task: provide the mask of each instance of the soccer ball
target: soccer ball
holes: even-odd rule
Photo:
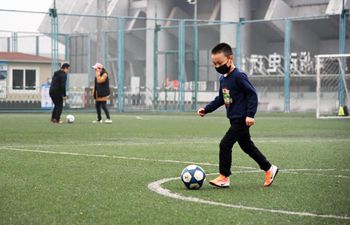
[[[189,165],[183,170],[180,177],[185,186],[189,189],[200,189],[203,184],[204,181],[206,176],[204,171],[200,166],[196,165]]]
[[[76,118],[72,115],[67,115],[66,118],[67,123],[73,123],[75,119]]]

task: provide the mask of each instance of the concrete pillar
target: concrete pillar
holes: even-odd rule
[[[147,20],[146,23],[147,28],[152,28],[146,31],[146,90],[146,99],[145,101],[148,106],[152,104],[154,81],[154,31],[156,22],[153,20]],[[160,18],[167,18],[169,15],[169,13],[173,6],[173,2],[169,1],[157,0],[149,0],[147,4],[147,16],[153,18],[157,17]],[[167,31],[163,30],[162,29],[159,33],[158,41],[158,49],[163,50],[169,48],[173,45],[175,48],[171,49],[177,49],[177,43],[171,43],[171,39]],[[164,61],[163,57],[158,57],[159,72],[158,83],[161,83],[163,78],[164,72]],[[165,21],[157,21],[157,24],[160,24],[161,26],[165,25]]]
[[[239,20],[239,6],[238,8],[240,1],[238,0],[221,0],[221,7],[220,20],[225,21],[229,21],[238,22]],[[231,47],[235,48],[236,46],[236,26],[234,25],[224,25],[220,27],[220,42],[226,42],[226,43],[231,45]]]
[[[250,0],[221,0],[221,7],[220,20],[227,21],[238,22],[241,17],[247,20],[251,18],[251,5]],[[236,25],[222,25],[220,28],[220,42],[225,42],[229,44],[234,48],[236,48]],[[244,26],[244,24],[241,28],[241,57],[249,53],[250,53],[250,30],[249,26]]]
[[[153,93],[151,93],[152,87],[153,87],[154,61],[153,55],[154,47],[154,42],[153,44],[154,37],[155,21],[151,20],[147,20],[146,23],[147,28],[152,28],[146,31],[146,97],[145,101],[146,105],[151,105],[152,101]],[[147,16],[150,17],[154,18],[156,14],[155,11],[155,1],[157,0],[149,0],[148,3],[147,12]]]
[[[251,34],[251,29],[250,25],[242,25],[241,30],[241,56],[243,57],[251,54],[251,38],[252,32]],[[246,20],[250,20],[251,18],[251,0],[240,0],[239,15],[239,17],[244,19]]]

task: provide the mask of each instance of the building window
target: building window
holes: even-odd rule
[[[15,90],[36,90],[36,70],[30,69],[13,69],[12,72],[12,89]]]
[[[35,90],[36,88],[36,71],[34,70],[30,70],[30,69],[28,70],[24,70],[26,71],[25,74],[25,89],[28,90]]]
[[[21,70],[15,69],[13,71],[13,85],[12,83],[13,90],[23,90],[23,79],[24,81],[23,72],[25,71]]]

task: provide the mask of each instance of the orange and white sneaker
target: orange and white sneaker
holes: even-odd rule
[[[274,165],[271,165],[271,166],[269,170],[265,172],[265,178],[264,187],[266,187],[270,186],[273,182],[275,178],[278,173],[278,167]]]
[[[209,184],[214,186],[222,188],[226,188],[230,186],[230,182],[229,177],[227,177],[223,175],[220,174],[218,177],[210,181]]]

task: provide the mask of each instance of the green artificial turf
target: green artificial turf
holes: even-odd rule
[[[75,114],[76,120],[74,124],[54,125],[48,122],[50,114],[0,114],[0,224],[8,225],[13,224],[157,224],[333,224],[350,224],[350,219],[326,218],[284,214],[233,208],[183,201],[163,196],[151,191],[147,187],[149,183],[165,178],[178,177],[184,167],[190,162],[194,162],[203,167],[208,174],[218,172],[218,143],[230,124],[221,112],[201,118],[193,114],[112,114],[113,124],[92,124],[95,114]],[[207,181],[216,175],[209,175],[201,190],[193,191],[187,190],[180,180],[169,181],[161,186],[174,193],[216,202],[265,209],[272,209],[296,212],[305,212],[319,215],[350,216],[350,120],[315,120],[314,115],[296,114],[257,114],[257,123],[251,130],[252,137],[258,147],[272,163],[277,165],[281,170],[273,185],[267,189],[262,186],[264,177],[263,172],[250,172],[249,167],[259,169],[256,163],[240,150],[238,145],[234,145],[231,187],[223,190],[209,186]],[[292,169],[307,169],[300,172]]]

